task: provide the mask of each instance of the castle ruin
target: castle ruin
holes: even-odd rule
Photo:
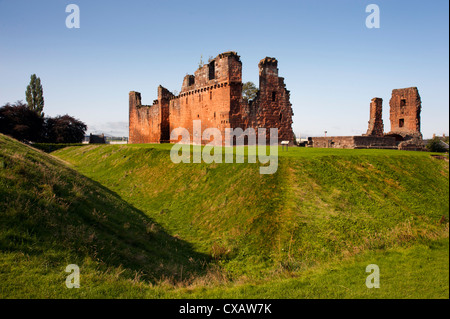
[[[371,100],[370,109],[370,114],[369,127],[366,134],[363,136],[383,136],[384,134],[384,126],[382,116],[382,99],[380,98],[374,98]]]
[[[290,102],[290,92],[286,89],[283,78],[278,76],[278,61],[274,58],[266,57],[259,62],[259,89],[254,99],[249,101],[243,98],[242,63],[236,52],[230,51],[221,54],[198,68],[193,75],[186,75],[183,80],[180,93],[175,95],[162,86],[158,86],[158,98],[150,105],[142,105],[141,93],[133,91],[129,92],[129,143],[177,143],[181,138],[171,140],[170,132],[179,127],[188,129],[191,143],[199,136],[194,136],[194,120],[201,120],[201,132],[208,128],[218,128],[222,135],[222,143],[225,143],[225,130],[240,128],[244,131],[248,128],[252,128],[257,132],[257,128],[266,128],[266,140],[269,141],[269,128],[278,128],[278,142],[284,141],[295,142],[292,127],[292,106]],[[390,101],[390,132],[385,133],[382,115],[382,98],[372,98],[370,105],[370,117],[366,134],[355,136],[309,137],[307,146],[327,148],[371,148],[413,150],[423,150],[423,144],[420,126],[421,98],[416,87],[393,89]],[[210,143],[210,140],[201,140],[202,144]]]
[[[421,99],[417,87],[409,87],[411,88],[397,89],[393,90],[390,102],[390,115],[391,131],[385,135],[395,137],[398,142],[399,140],[399,149],[413,149],[422,142],[421,125],[420,112],[421,114]]]
[[[396,149],[405,150],[422,150],[424,146],[420,129],[420,123],[421,101],[420,96],[416,87],[412,87],[401,89],[393,89],[390,101],[390,117],[391,131],[388,133],[384,133],[384,127],[382,117],[382,98],[372,98],[370,106],[370,115],[369,126],[367,132],[361,136],[342,136],[320,137],[311,137],[308,141],[308,146],[312,147],[333,148],[352,148],[350,149],[365,148]]]
[[[197,69],[193,75],[186,75],[183,80],[180,94],[175,95],[162,86],[158,86],[158,98],[154,100],[152,105],[142,105],[141,93],[133,91],[129,92],[129,143],[163,143],[168,142],[175,143],[179,140],[170,140],[170,133],[174,128],[182,127],[188,129],[193,142],[193,120],[201,120],[201,130],[208,128],[218,128],[221,132],[224,140],[226,128],[240,128],[244,131],[248,128],[266,128],[268,137],[270,128],[277,128],[279,142],[284,141],[293,142],[292,118],[293,114],[289,91],[285,87],[284,78],[278,76],[277,59],[266,57],[259,62],[259,89],[255,99],[246,102],[242,95],[242,62],[236,52],[231,51],[220,54],[216,57]],[[210,142],[202,140],[202,144]]]

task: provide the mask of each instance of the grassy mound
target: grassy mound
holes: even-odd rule
[[[0,298],[21,297],[97,298],[108,297],[135,298],[262,298],[448,298],[448,229],[449,193],[448,162],[434,158],[426,153],[374,150],[290,149],[280,153],[278,169],[274,175],[259,175],[260,164],[173,164],[169,156],[170,145],[96,145],[67,147],[48,155],[0,134]],[[383,289],[367,289],[364,284],[365,266],[374,262],[381,267]],[[67,264],[79,264],[81,273],[81,289],[67,289],[65,285]]]
[[[118,195],[86,177],[69,168],[61,161],[0,134],[0,268],[1,296],[27,296],[52,296],[67,292],[65,286],[65,267],[69,264],[76,264],[82,269],[81,280],[94,280],[99,276],[113,283],[119,276],[123,281],[141,279],[151,282],[158,282],[165,278],[175,281],[203,272],[205,261],[208,257],[193,250],[190,244],[169,235],[154,221],[140,211],[121,199]]]
[[[242,277],[260,278],[286,271],[296,271],[333,260],[340,260],[365,251],[412,245],[448,237],[449,190],[448,162],[432,158],[429,153],[371,150],[292,149],[280,153],[278,172],[272,175],[259,175],[260,164],[175,164],[170,161],[168,145],[113,145],[62,149],[52,154],[69,162],[79,171],[117,193],[125,200],[164,227],[171,235],[193,244],[195,250],[215,258],[231,279]]]

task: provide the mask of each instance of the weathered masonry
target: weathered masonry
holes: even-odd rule
[[[382,99],[380,98],[374,98],[371,100],[370,109],[370,114],[369,127],[366,134],[363,136],[383,136],[384,134],[384,126],[382,118]]]
[[[384,133],[384,127],[382,117],[382,98],[372,98],[370,106],[370,115],[369,126],[366,134],[359,136],[342,136],[320,137],[311,137],[308,142],[308,146],[325,148],[376,148],[389,149],[412,150],[422,150],[424,146],[420,129],[420,123],[421,101],[420,96],[416,87],[412,87],[401,89],[393,89],[390,101],[390,117],[391,131],[388,133]]]
[[[420,96],[416,87],[412,87],[410,88],[392,90],[392,95],[390,101],[390,115],[391,131],[387,134],[400,136],[404,139],[415,138],[421,138],[422,140],[420,115],[421,111],[421,101]]]
[[[278,76],[277,59],[267,57],[259,62],[259,89],[256,98],[247,102],[242,96],[242,63],[239,56],[234,52],[226,52],[221,54],[196,70],[194,75],[186,75],[183,80],[180,94],[176,96],[162,86],[158,86],[158,98],[150,105],[142,105],[140,93],[132,91],[129,94],[129,143],[153,143],[178,142],[170,139],[170,133],[174,128],[182,127],[187,129],[193,140],[193,120],[201,120],[202,131],[208,128],[218,128],[221,132],[224,140],[226,128],[240,128],[244,131],[248,128],[266,128],[268,133],[270,128],[277,128],[279,141],[287,140],[293,142],[292,118],[293,114],[289,91],[285,88],[284,79]]]

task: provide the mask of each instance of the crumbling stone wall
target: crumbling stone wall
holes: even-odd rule
[[[398,149],[403,150],[419,150],[424,148],[423,140],[421,132],[421,120],[420,116],[421,110],[421,99],[417,87],[409,87],[411,88],[397,89],[393,89],[390,101],[390,113],[391,131],[386,135],[391,136],[396,136],[399,141]]]
[[[384,134],[384,126],[382,116],[382,99],[380,98],[374,98],[371,100],[370,107],[370,114],[369,127],[365,136],[383,136]]]
[[[142,106],[139,92],[130,92],[130,104],[129,143],[159,143],[168,141],[172,130],[178,127],[186,128],[191,136],[191,142],[194,138],[193,120],[201,120],[203,130],[214,127],[220,129],[224,143],[226,128],[240,128],[244,130],[251,127],[257,131],[258,126],[266,128],[268,134],[270,128],[279,128],[279,141],[286,140],[293,142],[292,119],[293,112],[290,101],[289,91],[285,89],[284,79],[278,76],[277,60],[273,58],[265,58],[259,63],[260,81],[260,88],[255,100],[247,102],[242,97],[242,63],[239,56],[235,52],[230,51],[221,54],[196,70],[194,75],[186,75],[183,80],[182,87],[179,95],[175,96],[166,89],[160,86],[158,90],[158,100],[155,100],[152,106]]]
[[[312,147],[329,148],[357,149],[363,149],[367,148],[376,149],[397,149],[397,142],[395,137],[379,136],[333,136],[329,137],[315,137],[309,138],[308,146]]]
[[[129,139],[130,143],[155,143],[168,142],[170,134],[169,129],[169,102],[173,95],[166,89],[159,85],[158,90],[158,99],[154,101],[152,105],[141,105],[141,94],[132,90],[129,94]]]
[[[390,104],[390,113],[391,131],[385,135],[382,117],[382,98],[372,98],[370,106],[370,114],[369,127],[366,134],[358,136],[308,137],[308,146],[312,147],[331,148],[370,148],[389,149],[412,150],[424,150],[422,136],[420,129],[420,120],[421,102],[417,87],[402,89],[393,89]]]
[[[141,93],[132,91],[129,94],[129,140],[135,143],[149,143],[159,141],[154,137],[158,135],[159,130],[158,126],[160,121],[157,121],[159,113],[159,105],[141,105]]]
[[[400,135],[404,138],[411,137],[418,137],[422,138],[420,118],[421,108],[421,99],[417,87],[409,87],[411,88],[397,89],[393,89],[390,101],[390,116],[391,130],[388,134],[396,134]]]
[[[182,127],[188,129],[192,140],[194,139],[193,124],[193,120],[201,120],[202,126],[202,131],[208,128],[218,128],[222,133],[223,142],[225,137],[225,128],[233,127],[230,119],[239,114],[240,108],[232,98],[237,95],[242,96],[242,64],[238,55],[234,52],[226,52],[219,55],[195,71],[195,75],[189,75],[185,76],[180,94],[172,99],[169,104],[170,122],[170,131],[178,127]],[[202,141],[202,143],[206,143],[210,141]]]
[[[290,102],[290,93],[286,88],[284,82],[284,78],[278,76],[278,61],[274,58],[266,57],[260,61],[258,65],[259,69],[259,90],[256,98],[243,106],[244,109],[242,113],[247,115],[249,127],[257,128],[259,127],[266,128],[267,140],[269,139],[270,128],[278,128],[278,136],[279,142],[284,141],[294,141],[294,136],[292,126],[292,115],[293,117],[292,105]]]
[[[308,145],[308,146],[312,147],[321,148],[346,148],[350,149],[355,148],[355,144],[354,141],[353,136],[332,136],[330,137],[315,137],[309,138]]]

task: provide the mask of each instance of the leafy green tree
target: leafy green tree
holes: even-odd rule
[[[435,137],[431,140],[430,140],[426,146],[429,151],[432,152],[445,152],[447,151],[441,141],[438,137]]]
[[[43,89],[41,83],[40,78],[33,74],[30,78],[30,83],[27,87],[26,94],[26,99],[29,109],[35,111],[39,116],[43,117],[44,115],[43,111],[44,105]]]
[[[253,99],[256,98],[258,90],[258,89],[254,83],[249,81],[243,84],[242,95],[243,95],[243,99],[248,102],[248,101]]]

